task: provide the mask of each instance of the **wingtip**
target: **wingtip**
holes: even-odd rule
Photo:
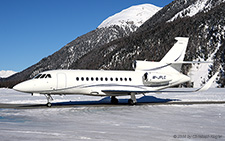
[[[213,82],[216,78],[219,73],[219,71],[215,73],[204,86],[197,90],[195,91],[198,92],[205,91],[209,89],[211,86]]]

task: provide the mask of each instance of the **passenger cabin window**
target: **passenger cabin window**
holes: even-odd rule
[[[92,81],[100,81],[98,80],[103,81],[132,81],[132,78],[131,78],[123,77],[125,78],[119,77],[121,78],[115,77],[116,78],[110,77],[111,78],[106,77],[102,78],[104,77],[94,77],[96,78],[92,77],[76,77],[76,79],[78,82],[81,78],[82,81],[86,81],[84,80],[89,81],[89,80]],[[49,74],[45,75],[47,74],[41,74],[36,77],[34,78],[40,78],[38,77],[43,78],[45,77],[46,78],[51,78],[51,75]]]

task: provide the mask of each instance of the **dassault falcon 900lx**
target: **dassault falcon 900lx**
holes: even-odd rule
[[[47,106],[50,107],[51,105],[50,101],[54,100],[51,95],[62,95],[79,94],[95,96],[111,96],[111,103],[118,103],[116,96],[130,95],[131,97],[127,102],[132,105],[137,103],[135,95],[140,94],[155,92],[159,92],[166,88],[190,81],[190,77],[180,73],[182,63],[200,63],[196,62],[183,61],[185,54],[189,38],[183,37],[176,37],[177,42],[174,45],[169,51],[162,59],[160,62],[140,61],[135,61],[133,65],[134,71],[120,71],[98,70],[56,70],[46,71],[39,74],[32,79],[21,83],[13,87],[13,89],[19,91],[27,93],[31,93],[33,95],[38,94],[42,94],[46,96],[47,100]],[[209,88],[215,78],[217,74],[216,74],[201,88],[197,91],[205,90]]]

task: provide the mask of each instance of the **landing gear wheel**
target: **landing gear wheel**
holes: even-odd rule
[[[47,104],[47,107],[51,107],[52,105],[49,101]]]
[[[47,105],[46,103],[47,107],[51,107],[53,105],[49,102],[52,101],[53,101],[53,99],[50,94],[45,94],[47,101]]]
[[[112,96],[111,99],[111,104],[118,104],[118,99],[114,96]]]
[[[131,105],[135,105],[137,101],[135,95],[135,93],[130,93],[131,98],[128,100],[128,104]]]
[[[129,105],[135,105],[137,103],[135,102],[131,99],[129,99],[128,102]]]

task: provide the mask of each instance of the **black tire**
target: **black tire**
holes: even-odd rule
[[[129,99],[128,102],[129,105],[135,105],[136,103],[131,99]]]
[[[118,99],[116,97],[112,96],[111,99],[111,103],[114,104],[118,104]]]
[[[52,105],[49,101],[47,104],[47,107],[51,107]]]

